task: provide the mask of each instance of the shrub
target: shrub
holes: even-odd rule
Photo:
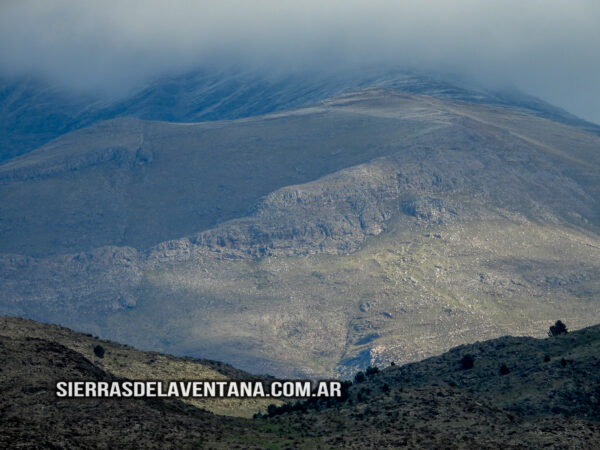
[[[499,371],[501,375],[506,375],[510,373],[510,369],[505,365],[507,364],[502,364],[500,367]]]
[[[560,362],[560,363],[562,367],[566,367],[567,364],[572,363],[573,363],[573,360],[567,360],[563,358],[562,358]]]
[[[566,326],[562,321],[558,320],[557,320],[555,324],[549,328],[548,336],[552,337],[568,333]]]
[[[269,417],[273,417],[274,416],[278,413],[278,409],[277,405],[273,404],[270,404],[267,409],[267,413]]]
[[[379,371],[378,367],[374,367],[369,366],[366,370],[366,375],[368,376],[372,376],[378,373]]]
[[[461,366],[463,370],[468,370],[473,368],[474,364],[474,357],[470,355],[464,355],[462,359],[461,360]]]
[[[364,373],[361,371],[359,371],[355,376],[355,378],[354,379],[356,383],[360,383],[364,382],[366,378]]]
[[[350,392],[349,390],[352,385],[351,381],[346,380],[341,383],[341,396],[338,400],[338,401],[343,402],[347,400],[350,396]]]
[[[390,389],[390,387],[387,383],[382,386],[382,391],[385,393],[389,393]]]
[[[546,354],[544,357],[544,362],[549,362],[551,360],[550,356]]]
[[[96,345],[93,349],[95,355],[100,358],[103,358],[105,353],[105,348],[100,345]]]

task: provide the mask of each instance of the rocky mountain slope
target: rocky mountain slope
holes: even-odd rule
[[[600,386],[599,369],[600,327],[596,326],[552,338],[542,339],[506,337],[456,348],[445,354],[405,366],[391,366],[381,370],[368,370],[366,376],[357,375],[344,398],[337,400],[306,401],[270,409],[270,414],[252,420],[215,415],[173,399],[57,399],[54,392],[55,381],[69,379],[110,380],[115,378],[108,367],[64,344],[76,343],[83,352],[88,352],[88,337],[61,328],[4,316],[0,330],[0,384],[3,394],[0,400],[0,442],[5,446],[50,447],[92,447],[153,448],[379,448],[407,446],[411,448],[594,448],[600,438],[599,408]],[[143,353],[118,344],[102,341],[107,348],[106,358],[120,352]],[[143,356],[185,365],[191,361],[157,354]],[[153,366],[141,364],[133,377],[153,376]],[[472,368],[461,363],[467,354],[473,358]]]
[[[264,73],[230,68],[226,70],[200,69],[152,80],[132,91],[110,96],[100,93],[76,94],[33,78],[0,78],[0,162],[28,152],[67,132],[79,129],[104,120],[126,117],[174,122],[195,122],[243,118],[310,105],[342,93],[373,86],[393,88],[413,93],[520,108],[529,112],[569,124],[583,127],[598,134],[600,127],[573,116],[536,98],[514,90],[494,91],[482,88],[473,89],[472,83],[467,84],[452,77],[396,69],[366,68],[360,70],[327,72],[287,73]]]
[[[559,316],[579,328],[600,321],[597,297],[600,290],[600,137],[581,127],[544,117],[517,104],[511,106],[439,88],[434,96],[375,88],[345,94],[310,107],[240,120],[184,124],[122,119],[109,120],[65,135],[36,150],[0,165],[0,279],[0,312],[59,323],[145,348],[223,360],[249,371],[282,375],[346,375],[369,363],[409,362],[469,341],[511,333],[534,334]]]

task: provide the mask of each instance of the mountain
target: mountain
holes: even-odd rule
[[[253,419],[216,415],[174,399],[56,399],[55,382],[68,379],[112,381],[118,378],[110,371],[119,365],[106,366],[112,357],[126,362],[125,354],[139,362],[152,357],[161,367],[206,363],[156,354],[146,354],[114,342],[101,341],[108,350],[103,359],[90,357],[91,346],[100,341],[62,328],[3,316],[0,321],[0,384],[3,394],[0,398],[0,443],[7,447],[73,448],[106,446],[124,448],[298,448],[433,448],[594,448],[600,437],[600,418],[598,414],[600,327],[596,326],[552,338],[540,339],[506,337],[456,348],[445,354],[412,364],[368,371],[366,376],[357,376],[344,398],[303,401],[269,409],[269,413]],[[132,379],[147,379],[155,376],[155,367],[150,364],[131,364],[137,368]],[[461,363],[467,354],[474,359],[470,369]]]
[[[371,68],[349,71],[264,74],[260,72],[229,68],[228,70],[200,69],[151,80],[129,92],[113,95],[91,92],[76,94],[38,79],[30,78],[0,78],[0,162],[29,152],[63,134],[105,120],[126,117],[173,122],[193,122],[237,119],[310,105],[339,94],[372,86],[392,88],[419,94],[521,108],[531,113],[581,127],[600,135],[600,127],[580,119],[539,99],[511,89],[497,91],[481,88],[473,89],[472,82],[458,81],[456,77],[441,76],[406,70]]]
[[[560,316],[577,328],[600,322],[598,295],[600,288],[600,137],[586,124],[530,98],[491,94],[416,76],[390,86],[348,92],[307,107],[241,119],[183,124],[117,117],[63,135],[37,149],[0,164],[0,246],[0,313],[54,322],[147,349],[224,360],[250,372],[295,376],[347,375],[366,365],[419,360],[463,343],[510,334],[537,334]]]

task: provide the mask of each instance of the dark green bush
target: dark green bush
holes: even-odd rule
[[[471,355],[464,355],[462,359],[461,360],[461,366],[463,370],[468,370],[473,368],[474,364],[474,357]]]
[[[548,336],[553,337],[564,334],[567,334],[568,332],[566,325],[561,321],[557,320],[555,324],[549,328]]]
[[[96,345],[93,349],[95,355],[100,358],[103,358],[105,353],[105,348],[100,345]]]
[[[372,376],[378,373],[379,371],[378,367],[374,367],[369,366],[366,370],[366,375],[368,376]]]
[[[274,404],[270,404],[267,409],[267,413],[269,417],[271,417],[275,416],[278,412],[278,407]]]
[[[366,378],[364,373],[361,371],[359,371],[355,376],[355,378],[354,379],[356,383],[360,383],[364,382]]]
[[[351,381],[346,380],[341,383],[341,394],[342,394],[338,401],[343,402],[347,400],[349,398],[350,394],[349,390],[352,385]]]

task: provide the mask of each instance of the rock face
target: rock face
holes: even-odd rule
[[[0,227],[1,271],[0,312],[54,321],[148,348],[227,360],[251,371],[291,375],[346,375],[369,363],[416,360],[465,342],[515,332],[536,334],[540,323],[568,314],[575,327],[599,321],[600,219],[600,138],[564,116],[558,123],[520,105],[496,107],[443,88],[437,97],[376,88],[341,95],[312,107],[242,120],[192,124],[161,123],[129,118],[106,121],[69,133],[34,151],[0,165]]]

